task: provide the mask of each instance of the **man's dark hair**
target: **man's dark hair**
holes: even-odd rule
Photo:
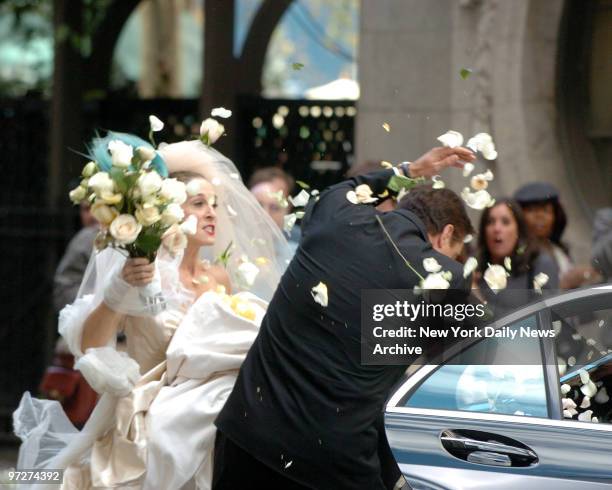
[[[457,241],[462,240],[466,235],[474,232],[472,224],[468,216],[462,200],[456,193],[448,189],[433,189],[431,185],[424,184],[415,187],[399,201],[398,209],[404,209],[412,212],[422,220],[429,234],[434,235],[440,234],[447,224],[454,225],[453,239]]]
[[[249,179],[248,186],[251,189],[261,183],[270,182],[276,179],[280,179],[284,181],[287,187],[288,194],[291,194],[293,190],[295,182],[291,176],[279,167],[273,167],[269,166],[258,169],[253,173]]]

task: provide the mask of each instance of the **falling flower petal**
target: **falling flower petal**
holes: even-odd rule
[[[605,386],[602,386],[597,393],[594,398],[594,401],[599,404],[606,404],[610,399]]]
[[[311,293],[314,301],[324,307],[328,307],[328,290],[326,284],[320,281],[316,286],[311,289]]]
[[[462,134],[458,132],[453,130],[449,130],[444,134],[439,136],[437,139],[439,141],[446,147],[452,148],[461,146],[463,142],[463,138]]]
[[[292,69],[296,71],[298,71],[302,69],[305,65],[301,63],[297,62],[293,62],[295,63],[292,63]]]
[[[484,174],[477,174],[471,178],[470,183],[471,187],[476,191],[480,191],[488,188],[488,181],[485,177]]]
[[[504,260],[504,267],[508,270],[506,271],[511,272],[512,268],[511,261],[511,257],[505,257]]]
[[[294,197],[289,196],[289,200],[294,207],[302,207],[306,206],[310,198],[310,195],[306,190],[302,189],[298,195]]]
[[[596,385],[591,381],[590,381],[579,388],[581,391],[585,396],[594,397],[598,391]]]
[[[462,192],[461,196],[468,207],[478,210],[482,210],[493,205],[495,201],[491,196],[486,190],[482,190],[475,192],[471,192],[469,188],[465,187]]]
[[[572,399],[568,398],[562,398],[562,405],[563,409],[572,409],[577,407],[576,403]]]
[[[386,123],[381,124],[383,125],[381,126],[386,130],[384,131],[390,132],[391,128],[389,124],[389,123],[384,122]]]
[[[584,396],[579,408],[583,409],[587,409],[591,405],[589,396]]]
[[[573,367],[576,363],[576,358],[574,356],[570,356],[567,362],[568,366]]]
[[[424,290],[442,289],[442,290],[450,288],[449,276],[441,272],[427,274],[425,278],[420,284],[420,288]]]
[[[463,243],[467,244],[471,242],[472,242],[473,238],[474,238],[472,234],[468,234],[464,237],[463,242]]]
[[[464,177],[468,177],[471,174],[475,167],[474,164],[468,162],[467,164],[466,162],[463,168],[463,175]]]
[[[154,115],[150,115],[149,117],[150,129],[152,132],[156,132],[161,131],[164,127],[164,123],[158,118]]]
[[[287,462],[284,467],[286,469],[288,469],[292,464],[292,460],[288,462]]]
[[[477,259],[473,257],[469,257],[466,261],[464,265],[463,272],[463,277],[466,278],[475,270],[478,265],[478,263]]]
[[[540,292],[549,279],[549,276],[543,272],[539,272],[534,278],[533,281],[533,287],[535,291]]]
[[[481,174],[484,179],[488,181],[492,181],[494,178],[494,176],[491,170],[489,169],[483,174]]]
[[[438,175],[436,175],[432,177],[433,185],[433,189],[441,189],[445,187],[445,183],[442,181],[440,176]]]
[[[244,287],[250,288],[254,283],[256,278],[259,273],[259,268],[252,263],[248,261],[244,261],[238,266],[237,271],[237,278],[239,283]]]
[[[393,164],[390,162],[386,161],[382,160],[384,161],[381,161],[381,166],[384,168],[393,168]]]
[[[230,217],[234,217],[238,216],[238,214],[228,203],[227,206],[227,210]]]
[[[442,267],[435,258],[431,257],[423,259],[423,265],[424,269],[428,272],[438,272],[440,271]]]
[[[562,385],[561,386],[561,393],[565,395],[571,391],[571,386],[568,384],[564,384]]]
[[[231,117],[232,113],[232,111],[224,108],[222,107],[217,107],[219,108],[214,108],[211,112],[211,116],[214,117],[227,118]]]
[[[508,274],[504,268],[500,265],[489,265],[484,274],[484,279],[493,292],[497,293],[498,291],[506,288],[507,284],[507,280]]]
[[[578,416],[578,420],[584,422],[590,422],[592,418],[592,414],[593,412],[592,410],[588,410],[584,412],[579,414]]]
[[[472,74],[473,70],[468,68],[462,68],[460,71],[460,75],[463,80],[466,80]]]
[[[200,180],[198,179],[194,179],[189,182],[186,187],[186,191],[188,195],[192,197],[199,194],[201,189],[200,184]]]
[[[292,214],[285,215],[283,219],[283,228],[286,233],[290,233],[293,228],[295,225],[297,218],[296,213],[290,213]]]
[[[185,220],[180,226],[181,230],[187,235],[195,235],[197,232],[197,227],[198,221],[196,215],[189,215]]]

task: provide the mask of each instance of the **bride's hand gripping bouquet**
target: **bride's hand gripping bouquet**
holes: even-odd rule
[[[100,222],[100,231],[94,242],[97,252],[112,246],[131,258],[146,258],[151,264],[155,260],[159,247],[163,245],[174,255],[187,245],[184,233],[195,233],[195,223],[190,219],[185,219],[181,206],[188,197],[185,184],[169,177],[166,165],[155,149],[153,132],[163,129],[163,123],[154,116],[150,116],[151,130],[149,134],[152,145],[136,137],[120,133],[110,133],[104,138],[96,139],[90,151],[92,160],[83,167],[81,184],[70,192],[70,200],[77,205],[85,201],[91,208],[91,213]],[[140,297],[149,313],[156,314],[166,308],[158,274],[150,283],[139,287]]]

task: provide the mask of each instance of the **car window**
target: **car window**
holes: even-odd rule
[[[612,392],[612,308],[601,308],[601,305],[579,305],[571,311],[557,311],[553,308],[551,317],[556,333],[555,344],[560,378],[563,415],[564,419],[601,423],[612,423],[612,401],[610,396]]]
[[[524,339],[518,336],[513,340],[506,338],[486,338],[466,350],[433,372],[407,399],[404,404],[408,407],[465,411],[543,417],[548,417],[548,412],[541,350],[539,339]],[[537,328],[537,321],[534,315],[506,327],[512,330],[517,330],[521,327]],[[509,364],[510,359],[516,359],[522,364]],[[477,364],[486,358],[487,363]]]

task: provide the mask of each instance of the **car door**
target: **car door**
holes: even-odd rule
[[[404,476],[415,490],[496,488],[501,489],[609,489],[612,482],[612,424],[592,423],[563,419],[556,344],[554,339],[539,339],[519,345],[511,340],[490,338],[478,342],[461,353],[462,359],[438,365],[423,366],[405,381],[391,398],[386,407],[385,422],[388,440]],[[612,291],[591,290],[562,296],[524,309],[497,323],[497,327],[519,328],[525,325],[540,329],[550,329],[557,320],[560,311],[566,315],[612,304]],[[480,359],[483,349],[504,359],[520,353],[521,364],[477,364],[473,361]]]

